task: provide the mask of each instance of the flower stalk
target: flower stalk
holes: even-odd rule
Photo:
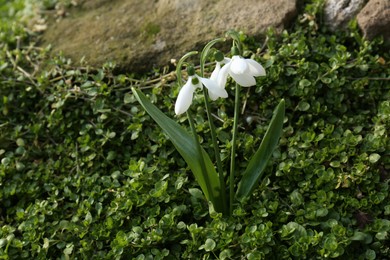
[[[217,142],[217,138],[216,134],[215,125],[214,125],[211,111],[210,104],[207,91],[204,88],[203,91],[205,102],[206,109],[212,140],[216,163],[217,163],[217,169],[219,180],[221,184],[221,190],[223,203],[225,212],[227,211],[226,202],[226,186],[225,182],[223,169],[221,160],[220,156],[219,147]]]
[[[208,92],[203,88],[203,92],[206,110],[211,136],[214,153],[217,166],[218,177],[221,184],[221,189],[222,197],[224,208],[224,212],[227,212],[226,186],[225,182],[223,169],[220,154],[216,133],[216,131],[212,115]],[[204,78],[204,66],[206,62],[206,58],[208,57],[210,49],[215,43],[225,41],[223,37],[212,41],[205,46],[201,54],[200,65],[200,76]]]
[[[234,193],[234,186],[235,174],[236,164],[235,166],[237,139],[239,114],[240,102],[240,93],[241,87],[236,82],[235,99],[235,103],[234,112],[232,140],[231,155],[231,159],[229,183],[229,210],[230,216],[233,212]]]

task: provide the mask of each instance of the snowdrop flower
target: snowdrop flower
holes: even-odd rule
[[[225,89],[219,87],[216,81],[209,79],[204,78],[196,75],[193,67],[188,67],[187,71],[189,76],[187,81],[180,91],[175,105],[175,112],[177,116],[187,111],[192,102],[194,92],[198,88],[202,89],[204,85],[208,90],[210,95],[217,98],[219,97],[226,98],[228,95]]]
[[[210,80],[212,80],[218,83],[218,80],[219,74],[221,70],[221,64],[223,63],[227,63],[231,60],[230,59],[224,58],[223,54],[221,52],[217,52],[215,55],[216,62],[216,66],[212,73],[210,77]],[[217,95],[213,95],[215,94],[209,91],[209,95],[210,99],[214,101],[215,100],[220,96]],[[225,84],[218,84],[218,87],[222,89],[226,88],[225,87]]]
[[[238,55],[234,55],[231,59],[227,59],[228,61],[220,70],[218,74],[218,86],[225,86],[227,80],[228,74],[240,85],[244,87],[248,87],[256,85],[256,81],[254,77],[260,76],[264,76],[267,74],[261,64],[252,59],[245,59]]]

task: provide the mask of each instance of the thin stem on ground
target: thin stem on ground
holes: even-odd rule
[[[208,93],[204,87],[203,91],[207,115],[211,134],[213,147],[216,161],[217,165],[217,168],[219,179],[221,190],[221,196],[223,207],[224,215],[227,211],[226,188],[226,182],[225,184],[224,174],[221,161],[219,148],[217,140],[215,126],[212,117],[213,117],[211,111]],[[205,62],[201,57],[200,66],[200,76],[204,78],[204,70]]]
[[[222,163],[221,161],[219,147],[217,141],[215,126],[212,119],[212,115],[210,107],[210,104],[208,100],[208,94],[204,87],[203,92],[205,101],[206,109],[209,123],[212,140],[216,162],[217,162],[217,169],[219,177],[219,179],[221,187],[221,194],[223,202],[223,209],[225,213],[227,209],[226,196],[226,186],[223,173]]]
[[[231,216],[233,212],[233,210],[234,190],[235,168],[235,160],[236,150],[237,136],[238,122],[240,106],[240,95],[239,97],[241,87],[236,82],[235,101],[234,113],[233,132],[231,152],[231,163],[230,167],[229,186],[229,212]]]

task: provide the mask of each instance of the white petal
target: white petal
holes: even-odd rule
[[[226,90],[224,89],[220,90],[222,91],[214,92],[210,90],[208,92],[210,99],[213,101],[217,100],[219,98],[227,98],[228,96],[228,94]]]
[[[216,62],[216,66],[210,77],[210,80],[212,80],[216,82],[218,82],[218,76],[221,68],[221,64],[220,62]],[[209,95],[210,99],[214,101],[215,100],[218,98],[218,95],[214,94],[213,92],[209,91]],[[223,86],[219,86],[219,85],[217,86],[223,88]]]
[[[214,92],[209,91],[208,94],[209,94],[209,98],[213,101],[217,100],[219,97],[218,95],[213,93]]]
[[[205,85],[209,92],[210,93],[212,93],[213,98],[218,97],[226,98],[228,96],[227,91],[223,88],[219,87],[219,86],[216,81],[209,79],[198,77],[203,84],[204,85]],[[214,98],[213,100],[215,100]]]
[[[231,77],[240,85],[244,87],[249,87],[255,85],[256,85],[256,81],[254,77],[246,73],[244,74],[236,74],[232,72],[230,72]]]
[[[221,65],[219,61],[218,63],[217,61],[216,66],[212,73],[210,77],[210,79],[216,81],[218,77],[219,71],[220,73]]]
[[[188,81],[186,83],[182,88],[179,93],[175,106],[175,111],[176,115],[179,115],[187,111],[192,102],[193,96],[193,94],[196,88],[192,83],[192,77],[189,77]]]
[[[224,59],[220,62],[226,64],[230,62],[232,60],[230,58],[224,57]]]
[[[227,80],[228,74],[228,73],[230,70],[231,61],[223,66],[219,72],[217,80],[218,86],[221,88],[225,88]]]
[[[197,88],[202,89],[203,89],[203,84],[202,86],[201,81],[200,81],[195,85],[193,85],[195,91]]]
[[[265,76],[266,74],[265,70],[261,64],[256,61],[252,59],[246,59],[246,61],[249,66],[249,68],[251,75],[256,76]]]
[[[219,97],[217,94],[209,90],[208,93],[211,100],[214,101],[218,99]]]
[[[217,91],[214,91],[214,89],[209,89],[209,92],[208,92],[211,99],[212,100],[214,101],[219,98],[227,98],[228,96],[228,94],[226,90],[224,89],[217,89]]]
[[[231,72],[232,72],[235,74],[243,74],[248,72],[249,71],[249,67],[245,59],[242,58],[238,56],[233,56],[230,68]]]
[[[228,96],[228,94],[226,90],[224,89],[218,89],[218,91],[214,92],[214,88],[213,90],[209,89],[209,95],[210,99],[214,101],[219,98],[227,98]]]

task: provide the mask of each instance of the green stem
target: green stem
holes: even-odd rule
[[[187,110],[187,116],[195,141],[197,147],[198,153],[200,156],[200,165],[202,170],[202,174],[205,175],[207,175],[207,172],[204,160],[202,151],[199,140],[197,134],[195,126],[191,113]],[[213,194],[209,194],[213,191],[208,180],[209,179],[208,176],[205,176],[204,177],[206,183],[208,194],[205,194],[208,199],[210,200],[215,197],[214,196]],[[213,201],[212,201],[213,203],[215,202]]]
[[[206,109],[209,123],[212,140],[214,151],[215,156],[217,164],[217,168],[219,177],[219,179],[221,186],[221,192],[224,215],[227,211],[226,194],[226,186],[223,174],[223,170],[220,155],[219,147],[217,141],[215,126],[213,122],[212,117],[209,100],[208,99],[208,94],[205,88],[203,88],[203,92],[205,100]]]
[[[193,51],[186,54],[181,58],[177,64],[176,72],[177,80],[179,87],[181,87],[183,83],[182,80],[182,73],[181,75],[182,66],[185,60],[189,57],[193,55],[199,54],[198,53],[197,51]]]
[[[229,203],[230,207],[229,210],[231,216],[233,211],[234,190],[235,168],[235,164],[236,146],[237,138],[238,120],[239,116],[240,100],[240,95],[239,97],[241,87],[236,82],[235,101],[234,115],[233,130],[232,144],[231,153],[231,163],[230,167],[229,186],[229,190],[230,198]]]
[[[220,156],[219,147],[217,141],[215,126],[212,119],[212,115],[210,105],[208,94],[205,88],[203,88],[203,92],[205,101],[206,111],[208,119],[211,134],[214,151],[215,156],[217,164],[217,169],[221,186],[221,196],[223,207],[224,215],[227,211],[226,194],[226,186],[223,174],[223,170],[221,161]],[[204,66],[205,58],[200,60],[200,76],[204,78]],[[201,55],[205,55],[208,53],[204,54],[204,50]]]

